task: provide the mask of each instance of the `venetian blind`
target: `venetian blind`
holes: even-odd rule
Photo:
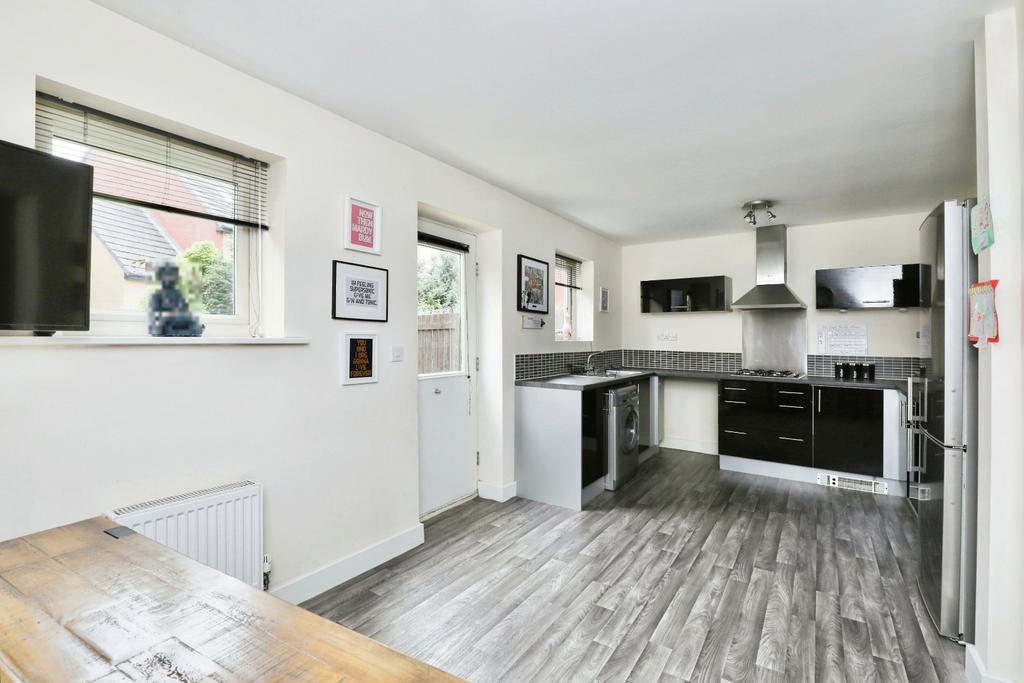
[[[581,289],[581,262],[558,254],[556,254],[555,261],[556,274],[555,281],[555,285],[576,289]]]
[[[268,164],[80,105],[67,102],[43,93],[36,93],[36,148],[52,154],[90,164],[94,167],[94,196],[98,198],[217,221],[243,227],[267,229],[267,200]]]

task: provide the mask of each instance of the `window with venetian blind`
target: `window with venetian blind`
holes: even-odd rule
[[[174,260],[182,269],[186,292],[199,312],[247,323],[258,316],[259,237],[267,225],[267,163],[42,93],[36,93],[36,145],[39,150],[94,166],[93,240],[92,288],[92,311],[144,311],[152,288],[151,273],[157,263]]]
[[[555,262],[554,293],[555,323],[555,332],[557,340],[565,341],[576,340],[578,336],[578,313],[582,279],[581,272],[581,262],[556,253]]]

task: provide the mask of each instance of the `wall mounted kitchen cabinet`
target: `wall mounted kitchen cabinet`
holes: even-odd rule
[[[732,282],[729,276],[713,276],[641,281],[641,313],[658,313],[669,312],[674,313],[731,310],[732,292]]]
[[[816,270],[816,308],[847,310],[853,309],[918,308],[931,307],[930,266],[926,264],[895,265],[856,267]]]

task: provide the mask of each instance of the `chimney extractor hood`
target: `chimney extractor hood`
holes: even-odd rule
[[[733,308],[742,310],[761,309],[805,309],[806,305],[800,299],[786,284],[787,257],[786,252],[786,238],[787,230],[785,225],[773,225],[756,229],[756,286],[733,303]]]

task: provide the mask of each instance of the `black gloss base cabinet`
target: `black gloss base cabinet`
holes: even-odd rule
[[[873,476],[883,476],[883,392],[879,390],[837,387],[823,387],[781,382],[722,380],[719,384],[719,454]]]

